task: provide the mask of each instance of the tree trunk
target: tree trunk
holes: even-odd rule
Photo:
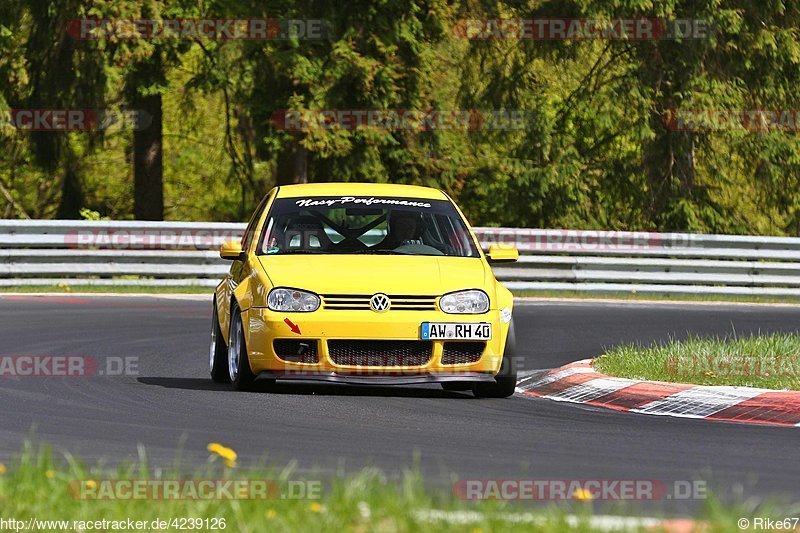
[[[695,183],[695,167],[694,156],[695,146],[694,133],[690,131],[674,131],[662,121],[663,113],[652,112],[651,117],[651,125],[655,133],[655,137],[643,145],[643,164],[651,195],[650,216],[651,221],[661,225],[679,223],[674,220],[667,222],[671,217],[670,213],[680,199],[690,199],[694,191]],[[670,226],[665,229],[675,229]]]
[[[286,145],[278,157],[276,180],[277,185],[283,185],[301,183],[305,183],[308,181],[307,172],[307,150],[297,140],[293,140]]]
[[[61,196],[58,208],[56,214],[56,219],[81,219],[80,211],[83,206],[83,193],[81,183],[78,175],[70,163],[66,167],[64,176],[61,187]]]
[[[161,49],[157,46],[150,56],[137,62],[126,75],[125,94],[127,103],[131,112],[140,114],[140,120],[135,121],[133,136],[134,216],[137,220],[164,220],[162,138],[162,129],[163,119],[161,90],[166,85]]]
[[[145,113],[153,118],[148,126],[140,128],[134,128],[134,148],[133,161],[134,183],[134,217],[138,220],[164,220],[163,184],[162,123],[162,99],[160,93],[143,96],[138,96],[133,98],[132,106],[135,111]]]

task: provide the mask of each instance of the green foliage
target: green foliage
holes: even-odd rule
[[[0,6],[0,108],[101,108],[121,111],[138,97],[161,94],[164,119],[164,193],[166,218],[192,220],[244,220],[269,187],[306,176],[309,181],[388,181],[438,186],[457,199],[473,223],[484,225],[662,230],[800,235],[800,145],[795,127],[785,131],[751,131],[733,128],[680,131],[666,127],[671,113],[693,111],[800,110],[800,9],[795,4],[715,0],[673,0],[658,4],[643,0],[604,2],[593,0],[507,2],[492,0],[452,3],[443,0],[381,1],[356,0],[343,9],[340,3],[311,1],[249,2],[233,0],[192,3],[183,0],[113,1],[30,4],[13,0]],[[23,132],[7,126],[0,131],[0,184],[14,200],[4,206],[3,217],[79,216],[81,207],[115,219],[133,217],[132,131],[127,127],[88,133]],[[547,41],[460,39],[455,29],[460,20],[492,17],[654,18],[703,20],[714,30],[704,39]],[[73,39],[64,34],[67,21],[79,18],[225,18],[320,19],[326,21],[327,35],[320,39],[228,40],[188,39]],[[321,110],[434,110],[525,111],[524,128],[491,129],[322,128],[291,132],[275,127],[273,114],[288,109],[309,113]]]

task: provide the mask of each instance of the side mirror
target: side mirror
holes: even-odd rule
[[[487,258],[490,263],[507,263],[516,262],[519,257],[519,252],[514,246],[493,244],[490,247],[487,254]]]
[[[239,260],[243,259],[244,253],[240,241],[230,241],[223,243],[220,247],[219,252],[221,259],[232,260]]]

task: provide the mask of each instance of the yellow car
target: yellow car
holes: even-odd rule
[[[447,390],[472,390],[478,397],[507,397],[515,392],[513,295],[495,279],[489,263],[517,261],[518,253],[514,247],[492,246],[485,255],[461,211],[444,192],[426,187],[385,184],[323,183],[274,187],[256,209],[241,240],[221,245],[220,256],[233,262],[230,272],[215,290],[209,363],[213,381],[232,383],[234,390],[250,389],[256,379],[267,384],[283,379],[318,380],[362,384],[440,383]]]

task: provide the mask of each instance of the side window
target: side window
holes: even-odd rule
[[[242,237],[242,249],[245,251],[249,251],[251,245],[253,240],[256,227],[261,217],[271,195],[267,195],[262,201],[257,208],[250,221]]]

